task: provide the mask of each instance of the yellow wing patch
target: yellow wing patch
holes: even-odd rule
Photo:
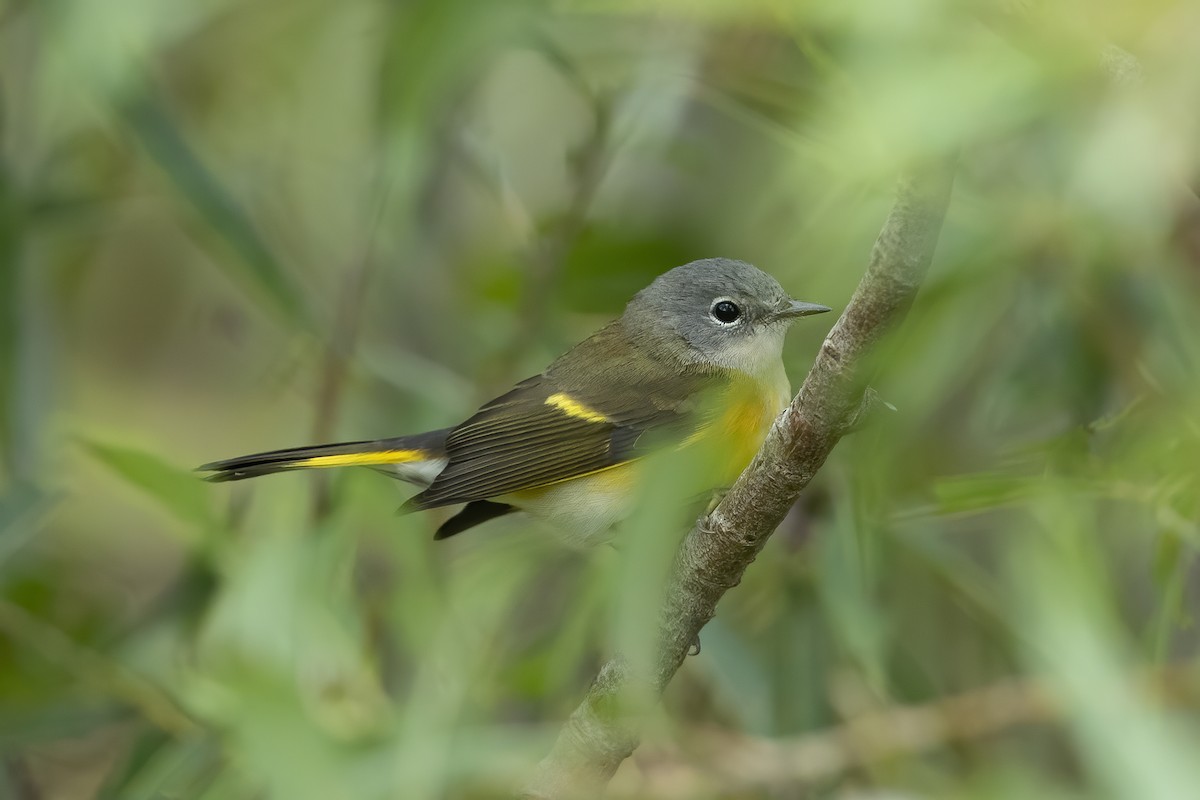
[[[386,450],[370,452],[342,454],[312,457],[296,461],[292,466],[302,468],[354,466],[366,466],[409,463],[426,460],[429,456],[425,451],[408,449],[409,450]]]
[[[595,423],[604,423],[609,421],[608,417],[575,400],[565,393],[560,392],[550,395],[545,401],[546,405],[554,407],[571,417]]]

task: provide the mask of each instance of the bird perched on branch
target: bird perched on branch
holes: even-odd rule
[[[548,523],[569,541],[583,545],[605,540],[613,526],[629,513],[641,477],[654,468],[656,453],[704,465],[694,473],[689,492],[709,491],[730,484],[753,458],[773,421],[790,400],[790,386],[781,357],[786,330],[796,318],[830,311],[828,307],[791,299],[775,279],[746,262],[706,258],[663,273],[629,302],[623,315],[561,355],[540,374],[520,382],[454,427],[399,437],[271,451],[211,463],[201,467],[212,481],[231,481],[291,470],[367,465],[422,488],[401,507],[406,512],[455,505],[465,506],[439,528],[434,538],[443,539],[491,519],[521,510]]]

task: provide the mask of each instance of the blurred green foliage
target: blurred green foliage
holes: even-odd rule
[[[329,438],[371,438],[449,425],[601,324],[658,272],[692,259],[720,254],[755,262],[804,299],[842,306],[857,283],[901,165],[956,147],[962,172],[931,276],[908,320],[879,356],[876,388],[900,410],[845,441],[703,636],[704,651],[678,674],[638,756],[618,774],[614,795],[770,798],[810,796],[1184,798],[1199,784],[1197,704],[1148,690],[1155,669],[1195,674],[1200,480],[1200,202],[1188,188],[1200,175],[1200,11],[1188,0],[960,3],[949,0],[655,1],[0,0],[0,795],[22,798],[501,797],[529,773],[607,653],[647,643],[675,517],[652,506],[630,526],[628,545],[588,554],[566,552],[513,517],[433,546],[437,515],[395,517],[401,487],[366,471],[215,487],[196,482],[189,468],[210,459]],[[779,784],[752,768],[732,780],[702,748],[715,735],[727,752],[756,737],[783,743],[896,704],[930,704],[1010,679],[1047,687],[1060,717],[833,769],[814,785]],[[797,384],[827,327],[824,317],[796,326],[787,355]],[[1100,65],[1106,42],[1138,55],[1142,76],[1115,87]]]

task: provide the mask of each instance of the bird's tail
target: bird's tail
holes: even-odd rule
[[[349,466],[367,466],[382,470],[400,479],[427,486],[446,463],[445,442],[449,429],[408,436],[370,441],[342,443],[287,449],[248,455],[202,465],[198,470],[209,473],[205,479],[216,482],[235,481],[289,470]]]

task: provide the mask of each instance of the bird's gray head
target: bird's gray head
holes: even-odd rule
[[[778,364],[787,326],[798,317],[830,311],[829,307],[793,300],[773,277],[745,262],[719,258],[691,262],[666,272],[635,296],[627,306],[623,319],[630,333],[656,349],[665,349],[687,362],[706,363],[755,375]]]

